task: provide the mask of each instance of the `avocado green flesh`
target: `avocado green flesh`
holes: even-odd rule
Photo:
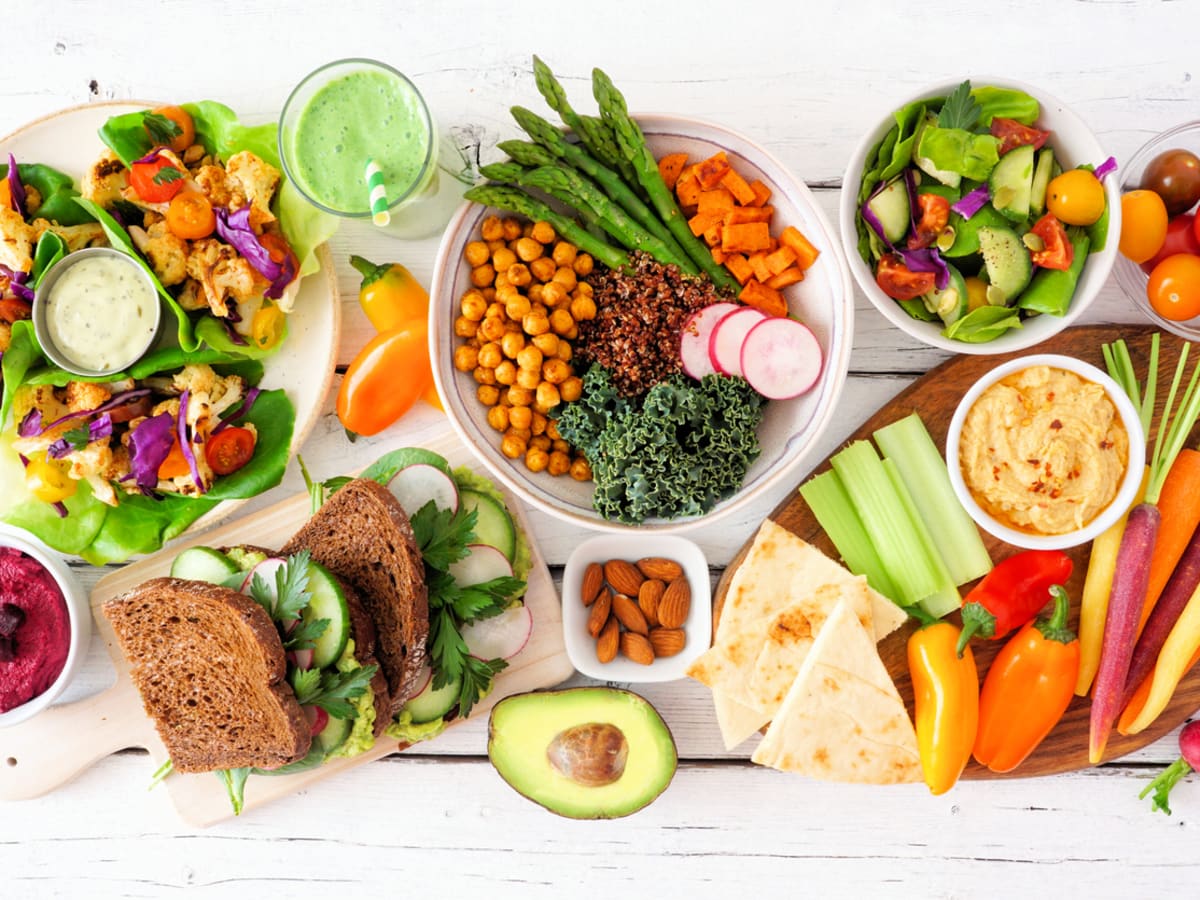
[[[562,691],[521,694],[504,699],[493,708],[490,722],[488,752],[491,762],[505,781],[522,795],[559,815],[580,819],[614,818],[629,815],[650,803],[668,786],[676,770],[677,754],[673,738],[659,714],[646,700],[629,692],[607,688],[580,688]],[[601,786],[585,786],[561,773],[551,762],[547,752],[557,736],[573,726],[602,722],[620,729],[629,745],[624,770],[614,782]]]

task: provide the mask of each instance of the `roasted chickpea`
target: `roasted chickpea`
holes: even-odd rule
[[[464,251],[464,257],[468,264],[473,268],[480,266],[487,262],[490,255],[487,244],[483,241],[472,241],[467,244]]]
[[[553,243],[557,237],[554,228],[547,221],[539,221],[535,223],[531,232],[531,236],[541,244],[546,245]]]
[[[561,283],[552,280],[544,285],[541,294],[542,301],[549,307],[557,306],[567,299],[568,293]]]
[[[506,270],[506,276],[510,284],[519,287],[523,287],[529,285],[532,279],[528,267],[522,263],[515,263]]]
[[[500,447],[502,454],[511,459],[517,459],[523,456],[526,451],[526,442],[517,437],[509,434],[507,434],[502,438]]]
[[[577,457],[571,464],[569,470],[570,477],[577,481],[584,482],[592,479],[592,471],[588,462],[584,457]]]
[[[514,285],[510,284],[503,270],[497,268],[497,274],[492,285],[497,292],[497,296],[500,296],[502,292],[514,289]]]
[[[541,374],[539,369],[533,369],[519,368],[516,375],[516,385],[534,392],[541,383]]]
[[[460,302],[461,314],[466,318],[476,322],[482,319],[486,311],[488,303],[481,292],[477,290],[472,290],[464,294]]]
[[[488,241],[489,252],[489,256],[501,249],[505,249],[507,246],[503,239],[497,239]]]
[[[495,299],[496,292],[494,287],[490,286],[482,288],[482,293],[484,297],[489,303]]]
[[[579,334],[578,326],[573,324],[570,329],[562,334],[562,337],[568,341],[572,341],[578,338]]]
[[[497,431],[503,433],[509,428],[509,408],[501,405],[496,404],[489,409],[487,415],[487,421],[490,426]]]
[[[481,384],[477,388],[477,397],[480,403],[486,406],[494,406],[498,403],[500,394],[499,388],[494,385]]]
[[[522,387],[519,384],[508,388],[507,395],[507,399],[514,409],[521,407],[528,408],[533,403],[533,390]]]
[[[491,316],[485,317],[484,321],[479,324],[479,334],[484,340],[492,342],[499,341],[507,331],[505,318],[502,316]]]
[[[565,362],[556,358],[546,360],[543,364],[542,370],[544,379],[551,384],[556,385],[561,385],[571,374],[571,367]]]
[[[547,424],[546,433],[552,440],[557,440],[561,439],[560,435],[557,428],[556,420],[548,420]]]
[[[515,321],[520,322],[531,312],[531,304],[527,297],[518,294],[507,303],[504,309],[508,317]]]
[[[542,257],[532,261],[529,265],[532,275],[541,282],[548,282],[557,270],[557,267],[553,259],[546,257]]]
[[[497,272],[505,272],[518,261],[515,253],[507,247],[496,251],[492,256],[492,264]]]
[[[532,344],[546,356],[553,356],[557,354],[559,347],[560,340],[557,335],[549,332],[532,337],[531,340]]]
[[[571,268],[566,266],[557,268],[552,281],[562,285],[568,292],[572,291],[576,287],[577,281],[576,272]]]
[[[533,336],[544,333],[550,330],[551,326],[549,320],[544,313],[538,313],[535,309],[529,314],[522,319],[522,326],[524,330],[528,335]]]
[[[593,299],[589,296],[577,296],[571,303],[569,308],[572,316],[576,321],[587,321],[595,318],[597,310]]]
[[[517,241],[515,250],[518,258],[525,262],[530,262],[542,256],[544,252],[544,248],[542,244],[531,237],[523,237]]]
[[[478,366],[473,371],[473,376],[477,383],[489,385],[497,383],[496,382],[494,369]]]
[[[547,470],[552,475],[557,476],[565,474],[569,471],[571,461],[567,453],[559,451],[555,451],[550,454]]]
[[[580,296],[592,297],[594,293],[593,287],[587,281],[578,281],[575,288],[573,295],[577,297]]]
[[[489,303],[487,308],[485,311],[485,318],[502,317],[504,316],[504,306],[500,301],[494,300]]]
[[[542,302],[542,293],[545,285],[539,282],[535,282],[527,287],[527,294],[530,301]]]
[[[560,438],[554,438],[552,441],[552,450],[565,453],[569,453],[571,449],[568,443],[564,440]]]
[[[561,336],[567,336],[571,330],[575,327],[575,323],[568,309],[558,308],[551,313],[549,319],[550,326],[555,333]]]
[[[573,349],[571,344],[566,340],[560,340],[557,348],[556,357],[565,362],[570,362],[573,356]]]
[[[472,269],[470,280],[473,285],[480,288],[488,286],[492,284],[495,278],[495,271],[491,264],[485,264]]]
[[[454,332],[457,337],[466,338],[470,338],[475,336],[480,324],[464,316],[460,316],[455,318],[454,327]]]
[[[530,448],[525,455],[525,464],[528,469],[533,472],[540,472],[546,470],[549,462],[549,454],[542,448]]]
[[[521,221],[515,218],[510,217],[503,220],[502,224],[504,239],[508,241],[513,241],[521,237],[523,232]]]
[[[478,353],[478,361],[480,366],[492,369],[499,365],[503,358],[502,351],[500,345],[493,341],[489,341],[481,346]]]
[[[534,223],[530,222],[524,222],[522,228],[522,233],[523,237],[531,237]]]
[[[577,376],[572,375],[562,382],[559,387],[560,395],[563,401],[568,402],[573,402],[580,398],[582,391],[582,379]]]
[[[591,273],[594,267],[594,261],[591,255],[586,253],[582,253],[577,256],[572,267],[577,276],[585,276]]]
[[[557,386],[549,382],[544,381],[537,385],[535,396],[535,408],[540,407],[548,410],[559,404],[561,398]]]
[[[454,360],[454,366],[458,371],[467,372],[474,370],[478,364],[478,352],[476,348],[468,345],[460,345],[455,349]]]
[[[560,241],[554,247],[552,253],[552,257],[557,266],[572,266],[578,253],[576,246],[564,241]]]
[[[526,345],[516,356],[517,365],[522,369],[536,371],[540,371],[544,358],[543,354],[536,346],[530,346]]]
[[[529,446],[546,452],[548,454],[551,450],[551,440],[544,435],[536,435],[532,437],[529,442]]]
[[[497,383],[507,386],[510,386],[516,383],[517,373],[517,369],[512,360],[506,359],[495,367],[495,375]]]
[[[503,235],[503,226],[499,217],[495,216],[489,216],[481,223],[481,236],[484,241],[490,241],[502,239]]]
[[[501,341],[501,349],[505,357],[511,359],[515,359],[524,347],[526,342],[524,334],[519,331],[514,332],[510,331],[504,335]]]
[[[519,429],[510,427],[505,436],[517,438],[527,445],[532,436],[528,429]]]
[[[530,428],[533,435],[538,436],[544,436],[548,425],[548,419],[544,414],[537,412],[533,412]]]
[[[528,406],[515,406],[510,410],[509,419],[512,428],[530,429],[532,425],[533,414]]]

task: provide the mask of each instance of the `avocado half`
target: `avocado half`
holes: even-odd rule
[[[671,782],[677,767],[677,750],[670,730],[653,706],[643,698],[626,690],[601,687],[585,687],[558,691],[525,693],[504,698],[493,708],[489,719],[488,757],[501,777],[520,794],[558,815],[579,819],[617,818],[636,812],[656,799]]]

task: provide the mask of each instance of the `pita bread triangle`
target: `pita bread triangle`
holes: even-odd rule
[[[754,762],[828,781],[886,784],[918,781],[922,778],[915,734],[906,709],[875,648],[874,641],[848,603],[840,600],[820,631],[770,728],[751,758]]]

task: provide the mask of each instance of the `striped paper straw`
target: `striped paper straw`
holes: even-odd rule
[[[382,170],[373,158],[368,160],[366,167],[365,175],[369,191],[370,204],[373,224],[380,227],[388,225],[390,221],[390,216],[387,206],[386,188]]]

